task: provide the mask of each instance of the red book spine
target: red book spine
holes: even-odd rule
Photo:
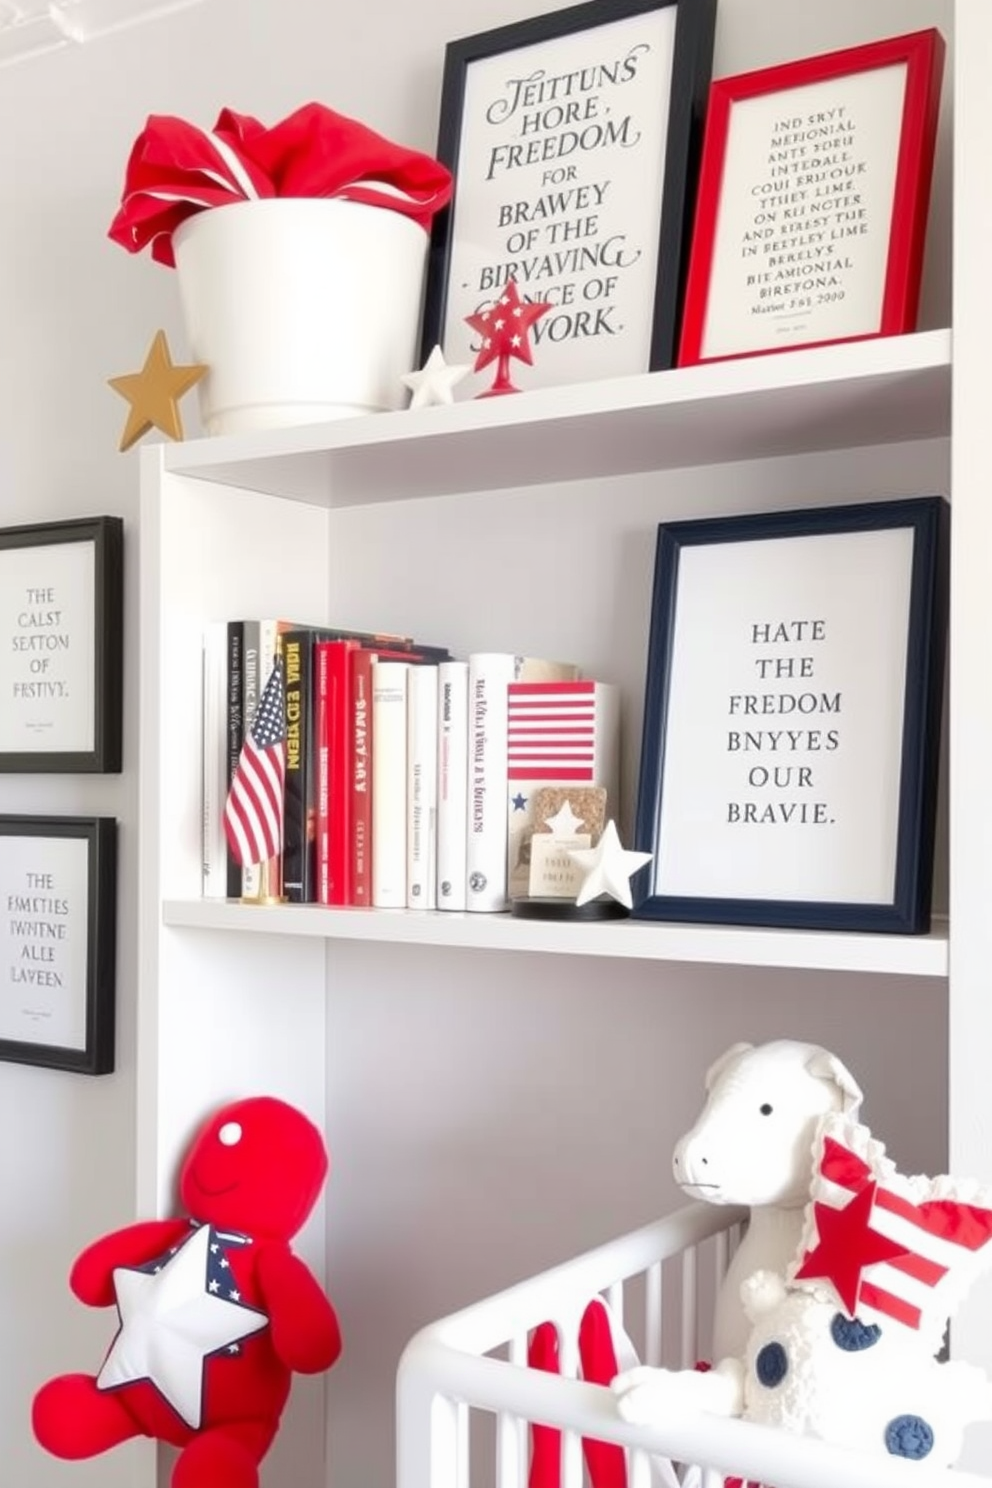
[[[328,655],[328,759],[329,779],[328,802],[328,905],[347,905],[353,903],[352,882],[352,762],[351,751],[352,719],[349,657],[359,643],[349,640],[335,640],[325,643]]]
[[[372,649],[355,649],[349,657],[351,680],[351,878],[352,904],[364,907],[371,906],[372,833],[371,828],[372,778],[372,737],[371,666],[376,654]]]
[[[313,746],[316,758],[316,834],[315,847],[317,902],[325,905],[330,902],[329,790],[330,696],[328,642],[317,642],[314,647],[313,663],[314,707]]]

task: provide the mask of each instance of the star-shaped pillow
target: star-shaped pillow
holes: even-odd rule
[[[900,1326],[934,1354],[940,1347],[948,1320],[980,1273],[992,1266],[992,1189],[944,1175],[933,1178],[901,1175],[867,1127],[837,1113],[821,1122],[814,1149],[814,1170],[802,1239],[789,1278],[792,1285],[834,1295],[848,1315],[866,1325]]]

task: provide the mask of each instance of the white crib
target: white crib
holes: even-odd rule
[[[652,1469],[653,1453],[678,1464],[695,1464],[703,1488],[722,1488],[724,1474],[780,1488],[990,1488],[992,1479],[884,1456],[865,1456],[741,1421],[689,1415],[655,1430],[628,1425],[618,1417],[610,1390],[578,1379],[578,1328],[588,1301],[600,1294],[629,1333],[642,1362],[685,1368],[706,1354],[713,1295],[737,1237],[743,1213],[694,1203],[663,1219],[474,1304],[422,1330],[409,1343],[400,1362],[397,1385],[397,1488],[527,1488],[531,1422],[563,1429],[561,1488],[584,1488],[583,1437],[626,1447],[629,1488],[646,1488],[660,1481]],[[529,1334],[547,1320],[558,1325],[561,1375],[526,1367]]]

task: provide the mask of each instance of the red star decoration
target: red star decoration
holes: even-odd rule
[[[849,1315],[855,1317],[860,1290],[862,1272],[871,1265],[908,1255],[904,1246],[869,1228],[877,1185],[873,1183],[864,1186],[847,1205],[840,1209],[818,1202],[813,1205],[819,1243],[808,1252],[794,1279],[825,1279],[832,1284]]]
[[[533,324],[554,306],[549,302],[521,300],[515,281],[510,277],[496,305],[465,317],[466,322],[482,339],[473,370],[477,372],[496,360],[499,366],[491,392],[519,391],[512,384],[509,374],[510,359],[515,358],[529,365],[534,362],[528,335]]]

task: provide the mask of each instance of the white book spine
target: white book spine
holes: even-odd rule
[[[438,737],[438,668],[435,664],[411,665],[407,679],[407,864],[406,907],[418,909],[436,909],[436,833]]]
[[[479,912],[498,912],[507,908],[507,689],[515,674],[515,656],[503,653],[475,653],[469,657],[468,697],[468,774],[466,852],[466,909]]]
[[[204,633],[202,660],[202,895],[206,898],[225,898],[227,891],[227,848],[223,822],[227,788],[227,623],[222,621],[209,624]]]
[[[442,662],[438,668],[438,730],[436,900],[438,909],[464,911],[466,907],[466,842],[467,820],[468,704],[469,669],[467,661]]]
[[[409,664],[404,662],[373,662],[372,669],[372,905],[381,908],[406,908],[406,849],[407,739],[407,700]]]

